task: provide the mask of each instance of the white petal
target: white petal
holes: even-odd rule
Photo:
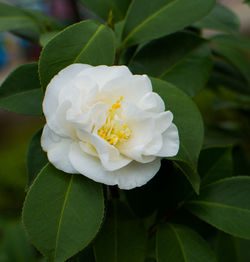
[[[165,111],[165,105],[162,99],[158,94],[153,92],[148,92],[150,93],[146,93],[143,97],[142,96],[138,103],[137,106],[143,110],[145,110],[151,112],[159,113]]]
[[[47,87],[45,95],[43,102],[43,111],[45,115],[47,122],[49,122],[52,128],[52,123],[54,122],[56,117],[56,113],[59,103],[59,95],[62,90],[62,89],[66,88],[71,89],[72,85],[72,81],[80,72],[85,70],[86,69],[91,67],[91,66],[83,64],[73,64],[64,69],[57,74],[51,81]],[[53,128],[55,132],[57,130]]]
[[[90,143],[95,149],[102,164],[104,169],[111,171],[122,168],[123,167],[129,164],[132,160],[120,154],[119,150],[115,147],[111,145],[105,140],[97,135],[82,131],[78,130],[77,133],[81,141],[85,141]]]
[[[80,147],[78,143],[73,143],[69,154],[70,162],[71,162],[73,167],[80,173],[89,178],[97,182],[103,183],[109,185],[113,185],[117,184],[117,176],[112,172],[106,171],[101,163],[100,159],[84,152]]]
[[[139,163],[135,161],[132,162],[127,166],[123,168],[116,171],[114,171],[119,178],[118,179],[118,185],[120,189],[125,189],[127,190],[132,189],[136,187],[139,187],[145,184],[155,176],[159,170],[161,165],[161,160],[162,159],[158,158],[153,161],[149,163],[143,164]]]
[[[122,96],[127,100],[137,103],[141,98],[143,96],[147,93],[152,91],[152,85],[150,79],[145,75],[130,75],[132,76],[127,76],[114,79],[106,83],[100,91],[100,97],[111,104],[112,104]]]
[[[105,65],[101,65],[99,66],[93,67],[86,70],[81,73],[81,76],[87,76],[92,79],[101,87],[107,83],[109,81],[116,78],[124,76],[124,77],[128,77],[132,75],[132,74],[128,68],[129,67],[123,66],[111,66],[109,67]]]
[[[177,127],[173,124],[171,124],[171,126],[164,132],[162,136],[163,138],[163,145],[160,151],[156,154],[157,156],[166,157],[171,157],[177,155],[177,154],[179,150],[179,136]]]
[[[45,125],[42,135],[41,140],[41,146],[45,152],[46,150],[49,161],[57,168],[65,172],[70,173],[79,173],[73,167],[70,162],[68,157],[70,148],[73,141],[69,139],[62,137],[59,136],[51,130],[48,126],[49,125]]]
[[[75,143],[76,144],[72,144],[71,150],[69,156],[70,160],[75,169],[79,171],[82,174],[97,182],[100,182],[109,185],[118,185],[122,189],[130,189],[141,186],[145,184],[157,173],[160,168],[160,158],[158,158],[154,161],[150,163],[146,164],[141,164],[134,161],[125,167],[118,170],[112,171],[106,171],[103,167],[99,159],[93,156],[91,156],[85,153],[80,149],[79,145]]]

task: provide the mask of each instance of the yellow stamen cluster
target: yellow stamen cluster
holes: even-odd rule
[[[115,102],[109,110],[109,114],[106,120],[106,123],[99,129],[98,130],[98,135],[107,141],[110,145],[115,145],[121,141],[124,141],[129,139],[131,135],[132,130],[127,127],[119,118],[117,115],[117,111],[121,106],[121,102],[124,98],[122,96],[120,99]]]

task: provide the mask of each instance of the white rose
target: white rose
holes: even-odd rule
[[[68,173],[79,173],[95,181],[110,185],[117,185],[122,189],[131,189],[145,184],[159,171],[161,158],[175,156],[179,149],[179,139],[177,127],[172,123],[173,115],[170,111],[165,111],[165,104],[158,94],[152,92],[151,80],[145,75],[133,75],[126,66],[92,66],[84,64],[73,64],[64,69],[52,79],[46,90],[45,97],[43,103],[43,109],[47,122],[44,128],[41,140],[42,148],[47,152],[49,161],[57,168]]]

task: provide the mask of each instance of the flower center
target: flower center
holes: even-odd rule
[[[121,106],[121,102],[123,99],[122,95],[119,100],[116,101],[109,110],[109,114],[106,120],[106,122],[102,127],[98,129],[98,135],[107,141],[110,145],[115,145],[121,141],[125,141],[129,139],[131,135],[132,131],[132,130],[125,125],[124,124],[117,114],[117,112]]]

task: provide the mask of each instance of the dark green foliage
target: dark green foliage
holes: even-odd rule
[[[0,262],[137,262],[250,262],[250,214],[250,127],[249,123],[250,107],[250,40],[240,35],[238,18],[232,11],[213,0],[156,0],[152,1],[136,0],[78,0],[102,22],[92,20],[82,21],[64,28],[53,19],[40,12],[24,9],[0,2],[0,32],[9,31],[25,39],[38,42],[43,46],[39,62],[22,65],[9,75],[0,87],[0,108],[16,113],[42,116],[43,92],[51,80],[59,71],[74,63],[81,63],[93,65],[127,65],[134,74],[146,74],[151,77],[153,91],[159,94],[165,102],[166,110],[173,112],[173,122],[178,128],[180,139],[180,149],[177,156],[161,160],[161,168],[154,178],[144,186],[127,191],[120,190],[115,186],[104,186],[78,174],[67,174],[50,165],[40,145],[41,129],[32,137],[27,154],[28,190],[22,213],[23,223],[29,240],[45,258],[41,260],[39,256],[29,244],[20,225],[15,223],[3,229],[5,222],[0,218]],[[216,35],[207,38],[202,29],[211,29],[217,31]],[[7,172],[6,177],[11,181],[11,172]]]

